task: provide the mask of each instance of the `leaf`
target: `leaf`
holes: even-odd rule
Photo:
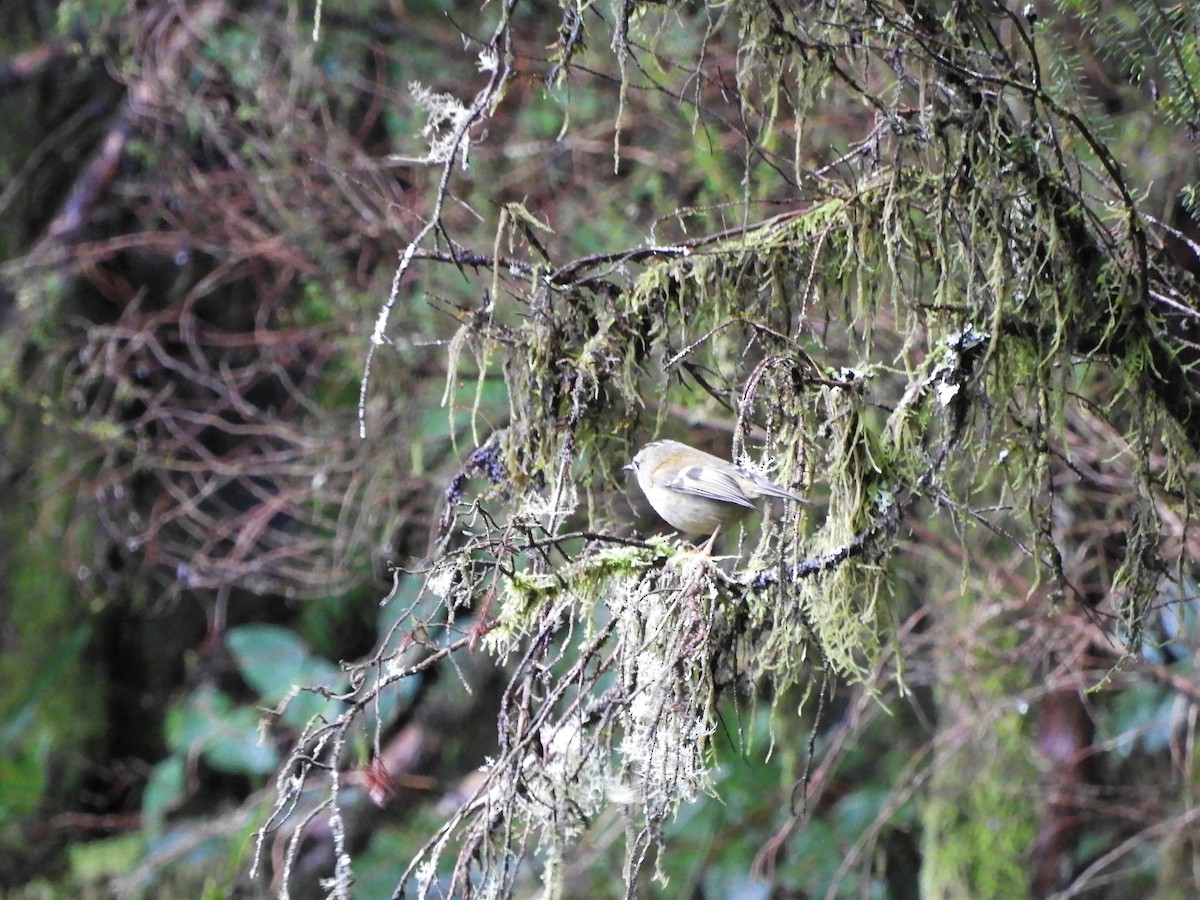
[[[277,625],[244,625],[226,633],[226,645],[234,656],[243,678],[263,699],[267,705],[276,706],[296,688],[320,687],[337,693],[347,688],[347,675],[336,666],[310,652],[308,646],[294,633]],[[343,704],[310,692],[302,692],[290,699],[282,717],[292,725],[301,725],[316,714],[332,719],[340,713]]]
[[[264,742],[259,727],[260,712],[250,707],[236,707],[228,696],[212,687],[204,687],[192,694],[183,705],[172,710],[167,719],[167,735],[169,746],[181,756],[199,755],[214,769],[235,774],[265,775],[271,773],[277,764],[278,754],[273,746]]]
[[[145,827],[151,836],[160,835],[167,812],[183,797],[186,785],[185,759],[180,755],[172,755],[155,766],[148,783],[143,793],[141,806],[145,822]]]

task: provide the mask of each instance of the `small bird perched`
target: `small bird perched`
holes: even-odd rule
[[[648,444],[640,450],[626,468],[633,471],[640,487],[650,504],[661,518],[678,530],[689,535],[711,534],[709,548],[720,528],[732,523],[756,508],[755,501],[766,496],[808,504],[807,500],[775,484],[765,477],[708,453],[673,440],[663,440]]]

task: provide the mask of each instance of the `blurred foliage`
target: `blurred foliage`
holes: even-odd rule
[[[268,896],[289,877],[292,896],[390,896],[412,858],[432,895],[455,893],[455,837],[482,892],[576,896],[646,896],[869,896],[1040,895],[1038,861],[1055,863],[1059,888],[1099,897],[1194,891],[1196,628],[1193,552],[1196,442],[1187,406],[1194,363],[1195,133],[1200,117],[1198,27],[1190,7],[1069,0],[1006,10],[990,3],[815,3],[800,7],[323,2],[318,40],[306,5],[64,2],[7,5],[0,175],[0,846],[4,896]],[[655,525],[618,479],[636,443],[660,431],[725,451],[731,441],[819,500],[821,513],[725,542],[738,564],[697,561],[671,539],[639,540]],[[413,83],[487,109],[469,131],[470,165],[415,166],[431,142]],[[364,358],[383,303],[393,304],[376,343],[357,436]],[[613,749],[612,767],[572,759],[573,749]],[[507,40],[493,69],[479,56],[491,32]],[[485,782],[508,766],[516,800]]]

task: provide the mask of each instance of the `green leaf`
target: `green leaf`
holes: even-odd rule
[[[129,871],[141,860],[145,852],[144,836],[135,831],[115,837],[75,844],[68,849],[71,869],[75,880],[82,883],[97,883]]]
[[[318,686],[335,692],[344,690],[348,684],[346,674],[329,662],[311,653],[305,643],[294,633],[282,627],[258,624],[242,626],[231,630],[226,634],[226,645],[234,656],[244,681],[259,693],[267,705],[275,707],[296,687]],[[284,720],[294,725],[301,725],[315,715],[321,715],[328,719],[334,718],[341,712],[342,704],[311,692],[301,693],[290,700],[283,714]]]
[[[259,714],[255,710],[243,707],[238,709],[203,743],[203,757],[214,769],[235,774],[267,775],[273,773],[278,764],[278,754],[274,746],[265,742],[259,730]]]
[[[10,747],[5,754],[0,754],[0,824],[30,813],[38,807],[47,784],[48,759],[52,742],[49,733],[42,733],[34,740],[24,742],[19,750]]]
[[[173,755],[157,764],[143,793],[141,805],[147,831],[153,836],[161,833],[166,814],[183,796],[186,785],[185,759],[178,755]]]
[[[169,746],[177,753],[184,756],[200,755],[212,768],[230,773],[264,775],[273,772],[279,756],[274,747],[264,742],[259,729],[260,712],[248,707],[235,707],[228,696],[211,687],[204,687],[192,694],[183,706],[173,709],[167,719],[167,737]]]

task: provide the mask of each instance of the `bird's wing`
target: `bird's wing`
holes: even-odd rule
[[[683,468],[673,475],[660,477],[655,479],[661,486],[689,495],[737,505],[754,510],[754,505],[746,496],[738,482],[730,475],[716,468],[699,464]]]
[[[810,501],[788,490],[781,487],[760,474],[744,469],[739,469],[744,476],[752,481],[760,494],[781,499],[788,499],[806,505],[811,505]]]

